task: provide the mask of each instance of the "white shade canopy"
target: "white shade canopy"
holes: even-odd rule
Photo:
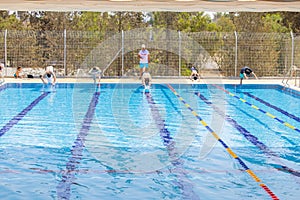
[[[101,12],[108,11],[168,11],[185,12],[200,11],[223,12],[236,12],[240,11],[259,12],[282,11],[287,11],[300,12],[300,0],[225,0],[0,0],[0,10],[25,11],[97,11]]]

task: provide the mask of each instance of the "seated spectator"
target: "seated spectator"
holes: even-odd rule
[[[23,72],[22,71],[22,67],[17,67],[17,69],[14,75],[15,78],[24,78]]]
[[[3,74],[4,64],[2,63],[0,63],[0,84],[4,82],[5,81],[4,78]]]

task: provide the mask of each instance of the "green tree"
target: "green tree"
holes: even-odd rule
[[[23,27],[22,23],[17,19],[16,14],[17,13],[11,14],[10,14],[6,11],[1,11],[0,14],[0,30],[10,29],[11,30],[21,30]]]
[[[270,73],[276,73],[277,69],[281,64],[281,57],[280,53],[283,46],[280,40],[280,33],[288,30],[280,24],[281,18],[279,14],[273,13],[253,13],[244,12],[240,13],[231,13],[230,16],[233,21],[237,31],[238,35],[238,68],[246,65],[253,67],[257,74],[261,76],[264,75],[273,75]],[[232,75],[233,70],[233,66],[221,66],[228,72]],[[231,42],[227,45],[233,45]]]
[[[236,28],[233,21],[227,16],[229,15],[219,15],[215,17],[217,18],[216,19],[215,24],[216,22],[218,32],[233,32],[237,29]]]
[[[291,30],[295,33],[299,33],[300,31],[300,12],[279,12],[282,17],[282,21],[278,22],[280,23],[285,27]]]

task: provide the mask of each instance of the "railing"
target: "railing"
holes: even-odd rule
[[[134,76],[139,70],[139,60],[137,55],[143,43],[150,52],[151,62],[148,68],[153,76],[190,76],[190,66],[195,66],[203,73],[214,70],[224,77],[237,77],[240,67],[247,66],[252,68],[259,77],[283,77],[292,65],[300,65],[300,37],[292,33],[254,33],[232,32],[182,32],[175,30],[157,29],[149,27],[114,33],[108,33],[81,31],[26,31],[10,30],[0,31],[0,62],[5,64],[4,76],[9,76],[19,66],[25,68],[42,69],[56,61],[57,76],[76,76],[78,68],[86,71],[95,66],[99,67],[106,76]]]
[[[298,68],[298,67],[294,65],[290,67],[290,68],[285,75],[282,81],[283,85],[286,87],[290,87],[289,81],[293,80],[294,82],[294,86],[296,86],[300,87],[300,76],[298,76],[299,71],[300,73],[300,68]],[[298,80],[298,85],[297,83]]]

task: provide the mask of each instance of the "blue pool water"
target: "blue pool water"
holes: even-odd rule
[[[187,85],[181,84],[164,85],[154,84],[150,92],[145,94],[139,84],[101,84],[99,89],[92,84],[76,83],[74,84],[57,84],[56,88],[43,88],[41,84],[6,84],[0,88],[0,198],[9,200],[22,199],[187,199],[283,199],[298,199],[300,195],[300,136],[300,93],[277,85]]]

